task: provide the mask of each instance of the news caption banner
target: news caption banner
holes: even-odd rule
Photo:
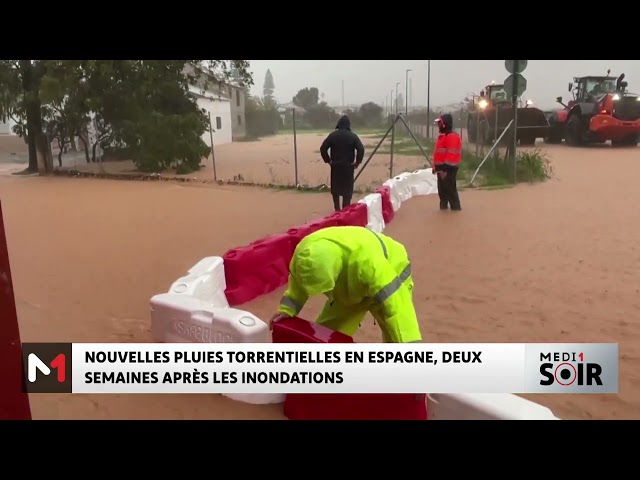
[[[228,343],[192,344],[155,344],[23,343],[23,359],[26,391],[30,393],[117,393],[146,394],[150,393],[267,394],[313,393],[618,393],[618,344],[281,344],[232,344]]]

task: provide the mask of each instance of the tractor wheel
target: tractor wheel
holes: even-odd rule
[[[488,122],[481,120],[479,127],[479,132],[478,137],[480,137],[480,140],[483,145],[493,145],[493,136],[490,128]]]
[[[522,136],[519,140],[519,144],[522,146],[533,146],[535,145],[536,137],[530,136]]]
[[[584,144],[584,128],[580,119],[578,115],[573,115],[567,120],[566,131],[566,140],[568,145],[575,146],[580,146]]]
[[[547,135],[543,139],[546,144],[558,144],[562,143],[563,137],[561,127],[555,126],[549,130]]]
[[[477,130],[476,132],[477,127],[472,120],[472,117],[470,116],[467,123],[467,132],[468,142],[475,143],[477,139]]]

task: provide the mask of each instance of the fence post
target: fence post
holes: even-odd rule
[[[211,150],[212,160],[212,164],[214,179],[217,183],[217,175],[215,159],[214,146],[213,129],[212,125],[211,112],[208,112],[209,119],[210,125],[209,130],[210,136]]]
[[[393,165],[394,155],[395,135],[396,123],[398,119],[398,115],[393,121],[391,132],[391,138],[390,155],[389,174],[389,178],[393,178]]]
[[[296,122],[295,107],[292,110],[293,133],[294,141],[294,178],[296,188],[299,184],[298,179],[298,168],[297,145],[297,139]]]

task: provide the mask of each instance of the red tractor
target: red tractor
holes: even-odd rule
[[[640,140],[640,96],[626,91],[627,82],[623,81],[625,74],[616,77],[609,76],[609,70],[606,76],[598,76],[576,77],[568,86],[574,98],[564,105],[560,96],[557,100],[564,108],[560,110],[545,112],[551,128],[544,139],[546,143],[561,143],[563,138],[568,145],[579,146],[605,142],[609,139],[614,146],[624,146],[637,145]]]

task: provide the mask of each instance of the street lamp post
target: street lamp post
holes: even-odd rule
[[[431,137],[430,136],[431,125],[430,124],[430,60],[428,60],[427,85],[427,138]]]
[[[396,117],[398,113],[398,90],[400,83],[399,81],[398,83],[396,83],[395,101],[396,106],[395,111]]]
[[[409,72],[413,71],[411,69],[407,69],[405,73],[405,115],[408,116],[408,112],[409,92]]]
[[[394,107],[393,92],[393,88],[390,93],[390,97],[389,114],[390,116],[393,115]]]

